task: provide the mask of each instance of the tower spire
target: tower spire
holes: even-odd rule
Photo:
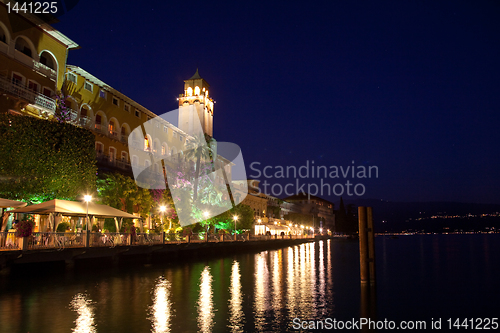
[[[201,76],[199,74],[198,69],[197,67],[195,74],[188,80],[201,79]]]

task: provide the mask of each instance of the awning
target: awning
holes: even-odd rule
[[[26,213],[46,215],[52,213],[60,213],[66,216],[87,216],[87,203],[55,199],[43,203],[29,206],[9,211],[12,213]],[[115,217],[136,219],[141,218],[106,205],[102,205],[90,202],[88,205],[88,215],[98,217]]]
[[[19,201],[4,199],[0,198],[0,208],[19,207],[24,207],[28,204],[27,203]]]

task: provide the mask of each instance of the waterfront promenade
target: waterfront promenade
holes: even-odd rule
[[[134,235],[126,233],[105,233],[93,232],[88,234],[84,232],[76,233],[44,233],[34,232],[31,237],[21,238],[16,238],[13,233],[1,232],[0,237],[0,269],[17,264],[22,264],[42,262],[53,262],[62,261],[68,264],[74,264],[77,260],[90,259],[110,259],[117,261],[138,257],[148,261],[155,257],[163,257],[167,255],[171,257],[176,257],[182,252],[196,252],[197,255],[214,254],[221,251],[238,251],[248,249],[266,249],[277,248],[310,241],[328,236],[300,235],[264,235],[258,236],[247,234],[228,235],[210,234],[193,234],[184,236],[177,234],[170,234],[164,233],[156,234],[138,233]]]

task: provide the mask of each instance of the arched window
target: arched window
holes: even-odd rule
[[[49,53],[45,51],[43,51],[40,56],[40,63],[54,70],[56,70],[56,64],[54,59],[52,55]]]
[[[167,156],[168,154],[168,147],[166,143],[165,142],[162,146],[162,150],[161,152],[162,156]]]
[[[0,42],[7,43],[7,37],[6,32],[2,29],[4,28],[0,26]]]
[[[30,57],[32,57],[32,51],[28,43],[24,38],[18,37],[16,40],[15,49],[26,55]]]
[[[114,162],[116,159],[116,148],[112,147],[109,147],[109,160],[110,162]]]
[[[200,90],[199,86],[195,86],[194,93],[196,96],[200,95]]]
[[[193,91],[191,87],[188,87],[187,90],[187,96],[192,96],[193,92]]]
[[[151,151],[151,138],[150,140],[149,136],[145,136],[144,141],[144,150],[147,151]]]
[[[88,117],[88,110],[86,106],[82,106],[81,111],[81,115],[80,113],[81,118],[85,118]]]

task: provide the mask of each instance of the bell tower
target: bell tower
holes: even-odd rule
[[[180,94],[178,99],[179,103],[179,116],[178,127],[182,130],[190,135],[199,135],[201,131],[213,138],[213,107],[214,101],[209,96],[209,84],[202,78],[200,76],[197,69],[195,74],[190,79],[184,80],[184,94]],[[198,126],[198,121],[201,126]]]

